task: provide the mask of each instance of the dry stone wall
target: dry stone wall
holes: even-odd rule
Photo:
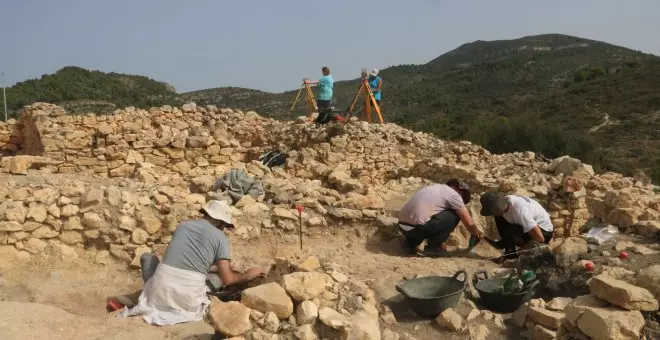
[[[470,210],[480,226],[493,234],[492,222],[479,216],[478,194],[490,190],[533,196],[549,209],[558,237],[574,236],[599,223],[613,224],[624,230],[654,237],[660,229],[660,196],[657,188],[642,179],[634,179],[611,173],[596,175],[589,166],[566,156],[550,162],[539,161],[533,152],[494,155],[471,142],[446,142],[427,134],[411,131],[392,124],[379,125],[356,121],[347,124],[319,127],[301,120],[285,122],[264,118],[255,113],[186,104],[181,108],[164,107],[141,110],[129,107],[106,116],[87,115],[71,116],[55,105],[36,103],[25,108],[21,120],[0,124],[0,150],[5,156],[1,162],[8,180],[0,193],[0,245],[25,253],[40,253],[45,241],[68,247],[93,247],[120,258],[131,259],[145,249],[167,244],[178,220],[194,217],[205,200],[218,195],[211,190],[216,179],[236,167],[263,181],[266,194],[259,197],[246,196],[234,204],[238,237],[248,238],[275,231],[285,233],[298,227],[296,204],[306,207],[303,216],[305,231],[351,224],[391,226],[396,208],[387,204],[395,198],[405,199],[413,190],[430,182],[456,177],[468,182],[475,194]],[[276,148],[286,151],[288,157],[285,166],[271,169],[256,160],[263,152]],[[465,246],[467,231],[460,227],[449,240],[452,246]],[[42,179],[25,182],[24,177]]]

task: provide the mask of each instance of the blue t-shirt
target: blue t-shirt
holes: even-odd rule
[[[327,75],[320,78],[317,86],[318,90],[317,99],[322,100],[332,100],[333,94],[333,79],[331,75]]]
[[[380,90],[376,91],[375,90],[378,86],[379,80],[380,82],[380,77],[377,76],[373,77],[373,76],[369,78],[369,84],[371,89],[372,89],[374,96],[374,97],[376,100],[380,100],[381,98],[381,92]]]

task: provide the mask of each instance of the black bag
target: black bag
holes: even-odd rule
[[[270,168],[283,165],[287,162],[286,161],[287,155],[279,150],[274,150],[268,152],[260,157],[259,156],[259,160],[265,165]]]

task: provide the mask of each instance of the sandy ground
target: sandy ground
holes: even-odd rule
[[[125,265],[113,263],[101,267],[84,258],[68,262],[57,261],[51,258],[42,258],[17,266],[0,269],[0,327],[3,331],[3,339],[49,338],[58,339],[125,339],[130,337],[138,339],[210,339],[214,330],[202,322],[163,327],[149,326],[140,318],[117,318],[117,312],[109,313],[105,310],[107,298],[116,295],[137,296],[143,284],[138,270],[131,270]],[[465,269],[469,274],[476,270],[495,267],[491,262],[468,257],[434,259],[403,256],[400,252],[400,240],[393,238],[348,236],[354,231],[343,231],[304,238],[304,250],[300,251],[297,237],[269,235],[250,242],[233,241],[234,266],[241,268],[257,265],[267,266],[278,256],[297,256],[302,258],[312,254],[340,265],[342,271],[358,279],[373,280],[373,287],[381,301],[390,301],[400,322],[392,329],[402,333],[407,332],[420,339],[435,339],[442,334],[449,338],[464,339],[467,335],[452,335],[439,331],[432,320],[424,320],[417,317],[398,301],[394,284],[405,277],[434,274],[452,277],[458,270]]]

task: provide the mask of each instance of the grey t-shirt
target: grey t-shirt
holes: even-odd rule
[[[212,264],[221,259],[231,260],[230,243],[223,231],[212,225],[207,220],[195,220],[193,221],[184,221],[178,226],[166,251],[163,261],[163,263],[176,268],[198,272],[203,274],[207,274]]]

